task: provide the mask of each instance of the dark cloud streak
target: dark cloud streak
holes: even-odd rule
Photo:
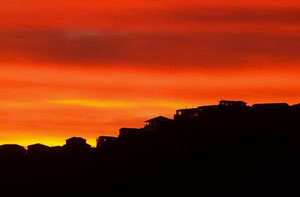
[[[156,23],[154,19],[160,20],[160,25],[178,24],[183,26],[181,31],[154,31],[147,30],[136,31],[124,29],[109,31],[90,30],[62,29],[49,29],[25,31],[18,29],[0,32],[0,62],[28,62],[82,65],[122,65],[127,64],[134,65],[179,66],[184,67],[188,66],[217,67],[238,67],[250,65],[259,65],[260,59],[272,62],[288,62],[299,61],[300,45],[300,32],[283,32],[279,33],[267,32],[263,28],[264,24],[293,24],[297,26],[300,22],[300,8],[257,8],[233,7],[229,8],[207,7],[191,7],[178,10],[159,10],[142,13],[136,12],[134,14],[120,15],[120,22],[117,17],[111,17],[119,23],[132,21],[136,23],[147,24],[154,30]],[[208,24],[216,27],[222,23],[233,24],[231,32],[224,32],[215,30],[207,30],[191,31],[185,27],[192,23],[204,26]],[[256,33],[247,30],[247,24],[253,24],[257,25]],[[235,23],[246,24],[243,30],[234,27]]]
[[[232,66],[239,66],[248,63],[249,58],[254,57],[269,59],[273,61],[291,61],[298,60],[298,55],[300,52],[300,36],[294,35],[268,35],[237,33],[230,34],[218,33],[211,34],[205,33],[200,34],[195,33],[185,34],[170,33],[152,34],[135,34],[123,36],[118,34],[69,36],[62,32],[18,32],[0,34],[0,58],[2,62],[9,61],[29,61],[64,64],[96,65],[113,64],[153,65],[192,66],[209,66],[213,67]]]
[[[236,7],[228,7],[224,8],[216,7],[195,7],[193,8],[184,9],[176,10],[171,10],[163,13],[164,17],[170,20],[180,21],[188,23],[192,22],[205,23],[248,23],[263,24],[267,23],[282,24],[300,24],[300,8],[258,8]]]

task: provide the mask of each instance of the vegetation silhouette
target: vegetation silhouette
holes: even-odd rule
[[[38,144],[28,146],[27,150],[17,145],[0,145],[1,192],[13,194],[50,194],[61,195],[96,194],[100,196],[106,193],[111,194],[167,195],[230,196],[299,196],[299,157],[300,105],[291,106],[285,103],[268,103],[249,106],[244,101],[231,101],[221,100],[219,105],[201,106],[197,108],[177,110],[173,120],[161,116],[145,121],[148,123],[142,128],[121,128],[118,137],[108,136],[100,136],[97,140],[97,148],[92,148],[83,138],[75,137],[66,140],[66,145],[59,147],[50,147]]]

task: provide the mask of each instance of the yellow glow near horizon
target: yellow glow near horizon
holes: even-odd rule
[[[116,101],[109,101],[93,100],[75,99],[69,100],[52,100],[48,101],[48,103],[62,105],[81,106],[85,107],[106,108],[129,108],[134,109],[132,108],[151,107],[159,107],[175,109],[186,105],[186,103],[175,102],[169,101],[143,101],[145,102],[139,101],[135,101],[129,102],[131,101],[126,102]]]

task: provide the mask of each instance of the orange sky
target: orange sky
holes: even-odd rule
[[[95,138],[101,135],[117,135],[119,127],[130,127],[143,126],[143,121],[161,114],[171,118],[176,109],[207,104],[215,104],[221,99],[245,100],[250,104],[261,102],[288,102],[292,104],[300,102],[300,2],[296,0],[259,1],[255,0],[211,0],[207,2],[196,0],[142,0],[113,0],[107,1],[87,0],[83,1],[39,0],[0,0],[0,7],[0,144],[15,143],[26,145],[39,142],[49,145],[62,145],[65,139],[72,136],[81,136],[87,138],[90,144],[95,145]]]

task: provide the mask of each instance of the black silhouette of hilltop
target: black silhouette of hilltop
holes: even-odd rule
[[[155,196],[159,195],[214,196],[299,196],[300,154],[299,136],[300,128],[299,122],[300,112],[300,105],[289,105],[285,103],[268,103],[249,106],[244,101],[230,101],[222,100],[218,105],[202,106],[190,109],[178,109],[173,119],[161,116],[148,120],[143,128],[121,128],[118,136],[100,136],[97,140],[97,147],[93,148],[86,143],[85,139],[78,137],[67,139],[65,145],[61,147],[50,147],[39,144],[29,145],[27,150],[17,145],[0,145],[1,193],[24,194],[87,195],[91,193],[101,195],[134,194]]]

